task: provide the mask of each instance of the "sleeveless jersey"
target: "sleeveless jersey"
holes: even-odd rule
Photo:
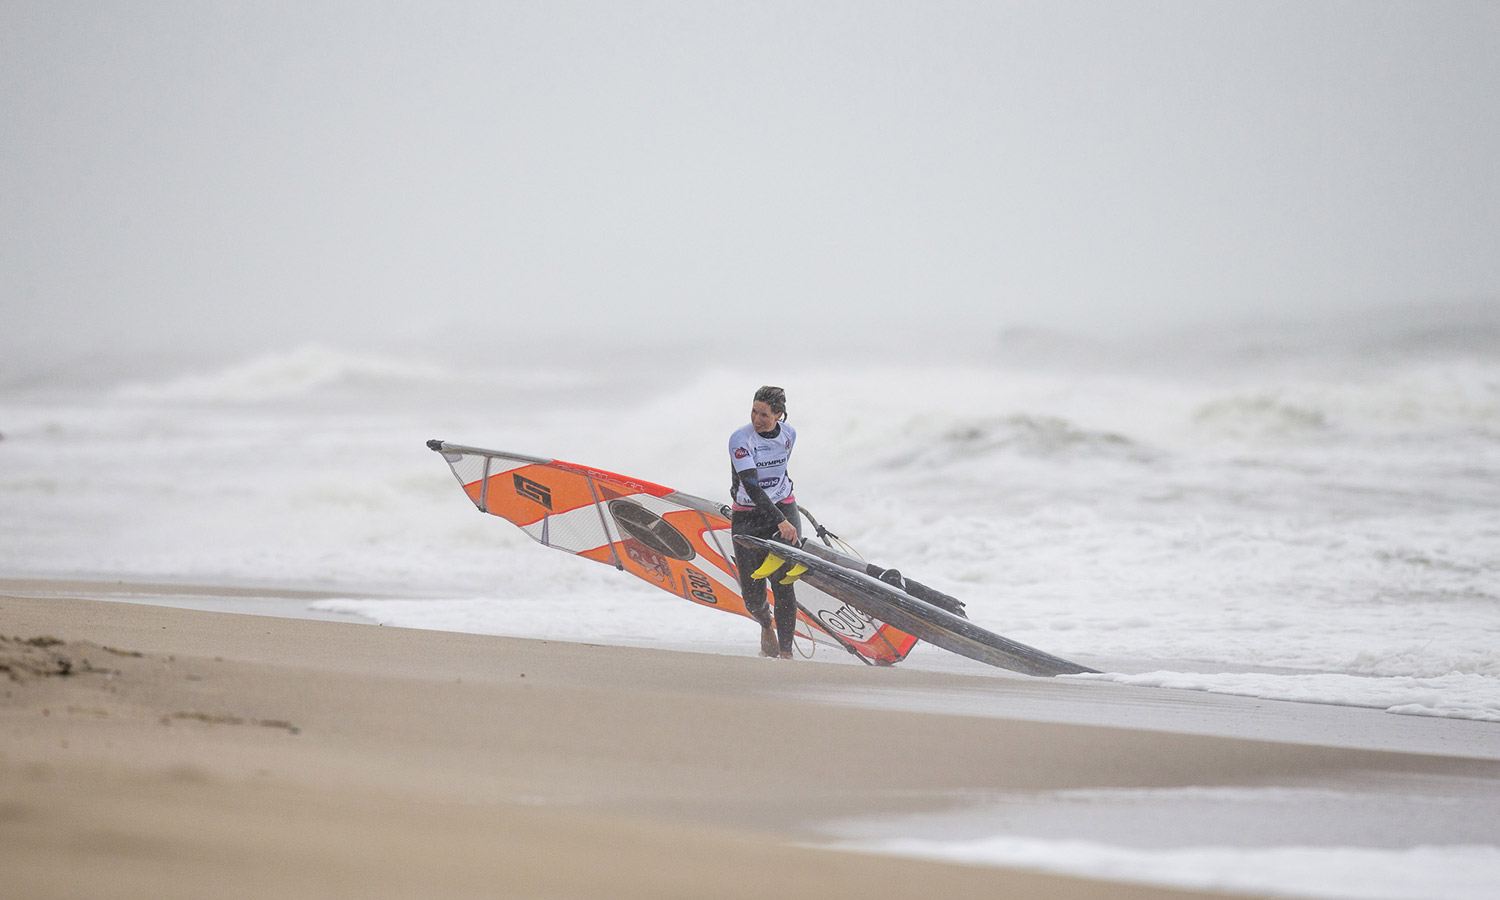
[[[796,430],[783,421],[779,423],[779,433],[773,438],[764,438],[748,423],[734,432],[728,442],[733,470],[737,473],[753,468],[758,471],[758,483],[773,503],[781,503],[793,498],[793,484],[787,472],[788,461],[796,440]],[[742,485],[736,482],[733,499],[736,508],[754,508],[754,502],[746,493]]]

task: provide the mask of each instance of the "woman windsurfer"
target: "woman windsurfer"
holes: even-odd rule
[[[733,474],[732,534],[743,534],[795,544],[800,543],[800,519],[787,466],[796,438],[796,432],[786,421],[785,392],[781,387],[763,386],[754,394],[750,422],[735,431],[728,442]],[[774,621],[766,597],[766,579],[752,577],[768,555],[766,550],[735,545],[735,555],[742,596],[747,610],[761,625],[761,655],[792,659],[792,644],[797,611],[793,586],[773,579]]]

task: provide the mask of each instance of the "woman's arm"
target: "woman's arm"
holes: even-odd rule
[[[790,523],[758,483],[758,471],[754,469],[745,469],[734,472],[736,477],[754,503],[757,509],[778,523],[778,532],[783,540],[791,544],[796,544],[798,537],[796,527]]]

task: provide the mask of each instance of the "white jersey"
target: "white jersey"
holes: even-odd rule
[[[748,423],[734,432],[728,442],[733,470],[737,473],[751,469],[758,471],[758,483],[773,503],[781,503],[793,498],[793,484],[787,472],[787,464],[797,437],[794,429],[784,421],[779,423],[779,430],[774,438],[765,438]],[[754,508],[754,502],[745,491],[743,485],[736,481],[733,497],[735,507]]]

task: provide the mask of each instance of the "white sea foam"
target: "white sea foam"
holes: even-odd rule
[[[1261,698],[1378,708],[1396,714],[1470,719],[1500,723],[1500,699],[1494,676],[1458,672],[1430,678],[1359,676],[1330,673],[1289,674],[1195,673],[1159,671],[1132,675],[1112,673],[1063,677],[1107,681],[1130,685],[1182,689]]]
[[[1500,848],[1489,846],[1419,846],[1401,849],[1354,847],[1287,846],[1262,848],[1186,847],[1163,849],[1136,849],[1082,841],[1039,840],[1012,836],[963,841],[897,839],[839,844],[840,849],[1029,870],[1188,889],[1240,892],[1262,896],[1348,900],[1491,900],[1500,881]]]

